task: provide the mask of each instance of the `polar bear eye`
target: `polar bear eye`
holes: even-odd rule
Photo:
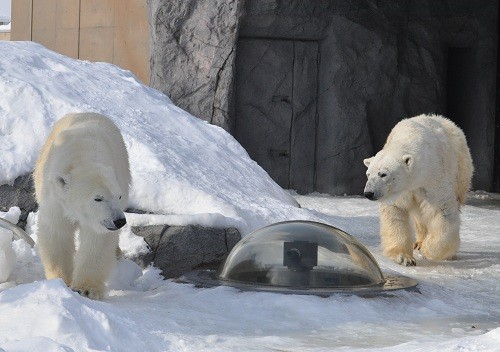
[[[122,199],[122,196],[120,194],[119,199]]]
[[[379,173],[378,175],[382,178],[386,177],[388,175],[385,173]]]
[[[95,197],[94,201],[99,202],[100,202],[104,199],[103,198],[98,196],[99,197]]]

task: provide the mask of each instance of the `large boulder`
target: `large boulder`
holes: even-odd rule
[[[18,206],[21,210],[21,215],[19,219],[18,226],[24,229],[26,225],[26,221],[29,213],[37,211],[38,207],[34,194],[34,186],[31,173],[30,173],[17,177],[12,184],[6,184],[0,185],[0,211],[8,211],[11,207]]]
[[[165,278],[173,278],[195,269],[213,269],[217,268],[237,242],[241,239],[241,235],[236,228],[210,228],[197,225],[180,226],[158,225],[153,225],[149,226],[140,226],[132,227],[132,232],[137,235],[143,237],[150,249],[149,253],[140,256],[132,259],[144,268],[151,264],[161,269],[162,273]]]

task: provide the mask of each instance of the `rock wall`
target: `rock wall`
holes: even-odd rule
[[[246,14],[241,23],[240,38],[273,38],[278,42],[284,39],[300,42],[305,40],[319,42],[319,68],[317,98],[315,176],[314,190],[335,194],[361,194],[365,181],[363,159],[374,154],[381,149],[390,130],[401,119],[424,113],[437,113],[446,115],[463,128],[468,138],[476,169],[473,184],[475,189],[491,189],[493,177],[495,85],[498,5],[496,1],[399,1],[316,1],[286,0],[282,1],[250,0],[246,3]],[[450,72],[448,66],[454,61],[452,55],[463,55],[462,62],[457,65],[460,72]],[[464,54],[452,48],[465,48],[468,52]],[[240,84],[236,76],[236,88]],[[236,126],[239,117],[236,113]],[[236,102],[237,111],[240,105]]]
[[[170,5],[165,1],[155,1],[163,11],[152,11],[152,44],[158,39],[158,33],[164,33],[152,55],[152,72],[167,72],[155,84],[193,114],[218,124],[231,131],[253,158],[284,188],[293,188],[304,194],[313,190],[333,194],[361,194],[365,181],[365,169],[362,160],[381,149],[390,130],[401,119],[424,113],[444,114],[462,127],[468,139],[476,170],[473,181],[473,189],[491,190],[493,185],[498,4],[497,0],[424,0],[420,1],[332,0],[248,0],[244,2],[213,3],[191,0],[179,5]],[[210,70],[199,69],[200,56],[209,63],[217,58],[223,61],[231,54],[224,67],[223,81]],[[200,111],[209,109],[215,92],[221,92],[218,101],[224,101],[224,117],[215,119]],[[214,40],[200,45],[199,32]],[[200,8],[204,9],[203,15],[215,17],[213,21],[205,21]],[[175,24],[168,31],[161,21]],[[183,22],[198,18],[197,25]],[[239,31],[226,29],[234,25],[239,27]],[[310,81],[313,76],[315,81],[315,91]],[[303,146],[314,146],[313,152]],[[217,42],[217,50],[210,46]]]
[[[150,85],[166,94],[177,105],[194,115],[231,131],[232,125],[230,118],[232,90],[232,75],[238,26],[242,8],[240,0],[215,0],[211,1],[189,0],[181,1],[159,0],[147,0],[150,26]]]

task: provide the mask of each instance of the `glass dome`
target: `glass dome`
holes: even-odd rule
[[[204,286],[226,285],[246,290],[269,291],[292,293],[327,295],[337,292],[367,293],[413,287],[417,284],[414,280],[402,277],[384,277],[376,261],[367,249],[353,237],[340,229],[324,224],[308,221],[288,221],[270,225],[253,232],[241,240],[232,250],[217,272],[213,271],[197,271],[185,275],[181,280]]]

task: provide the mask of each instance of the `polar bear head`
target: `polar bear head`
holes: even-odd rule
[[[366,174],[368,179],[364,190],[364,196],[370,200],[393,201],[397,199],[403,192],[407,191],[411,181],[411,173],[414,159],[410,154],[396,153],[383,149],[374,156],[370,158],[364,159],[364,164],[368,167]]]
[[[123,192],[120,188],[115,176],[114,171],[111,167],[101,165],[96,163],[83,166],[77,166],[73,167],[63,174],[58,176],[56,181],[60,200],[67,217],[78,223],[81,226],[86,226],[92,229],[96,233],[102,234],[118,230],[126,224],[126,220],[123,210],[126,206]]]

